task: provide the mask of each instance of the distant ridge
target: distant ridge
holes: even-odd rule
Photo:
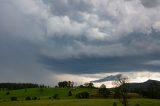
[[[143,89],[147,89],[147,87],[153,84],[155,84],[159,86],[160,88],[160,81],[154,80],[150,80],[150,79],[146,81],[141,83],[128,83],[129,90],[130,89],[139,89],[139,88]]]

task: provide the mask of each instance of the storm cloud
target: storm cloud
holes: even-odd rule
[[[91,82],[99,83],[100,82],[112,81],[120,79],[122,76],[122,74],[116,74],[118,75],[114,75],[108,76],[104,78],[98,80],[92,81]]]
[[[1,0],[0,3],[0,71],[4,76],[10,76],[11,71],[13,79],[22,79],[22,75],[27,77],[22,80],[25,81],[29,75],[33,81],[44,77],[44,79],[51,74],[61,73],[72,74],[89,74],[115,72],[135,72],[145,70],[155,72],[159,72],[160,67],[159,63],[160,59],[160,12],[159,14],[160,6],[160,2],[157,0],[88,0],[13,0]],[[0,80],[4,81],[4,77],[0,79]],[[37,78],[33,77],[37,74]]]

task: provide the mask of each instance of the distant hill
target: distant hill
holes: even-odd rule
[[[160,86],[160,81],[154,80],[148,80],[148,81],[140,83],[129,83],[128,85],[129,89],[140,89],[140,88],[145,90],[146,89],[150,86],[154,84],[155,85],[156,84],[159,88]]]

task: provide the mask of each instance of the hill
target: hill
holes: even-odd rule
[[[129,83],[128,85],[129,89],[142,89],[146,90],[149,86],[154,85],[158,86],[159,88],[160,86],[160,81],[154,80],[148,80],[148,81],[140,83]]]

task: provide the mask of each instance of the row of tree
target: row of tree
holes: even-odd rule
[[[139,95],[140,93],[143,97],[155,99],[160,99],[160,86],[157,82],[156,84],[156,81],[152,81],[154,82],[149,83],[147,87],[145,88],[147,89],[140,89],[139,92],[140,90]]]
[[[0,83],[0,90],[14,90],[21,89],[34,88],[44,88],[47,86],[41,85],[30,83]]]
[[[74,86],[74,82],[72,81],[61,81],[63,82],[58,82],[58,87],[63,88],[72,88]]]

